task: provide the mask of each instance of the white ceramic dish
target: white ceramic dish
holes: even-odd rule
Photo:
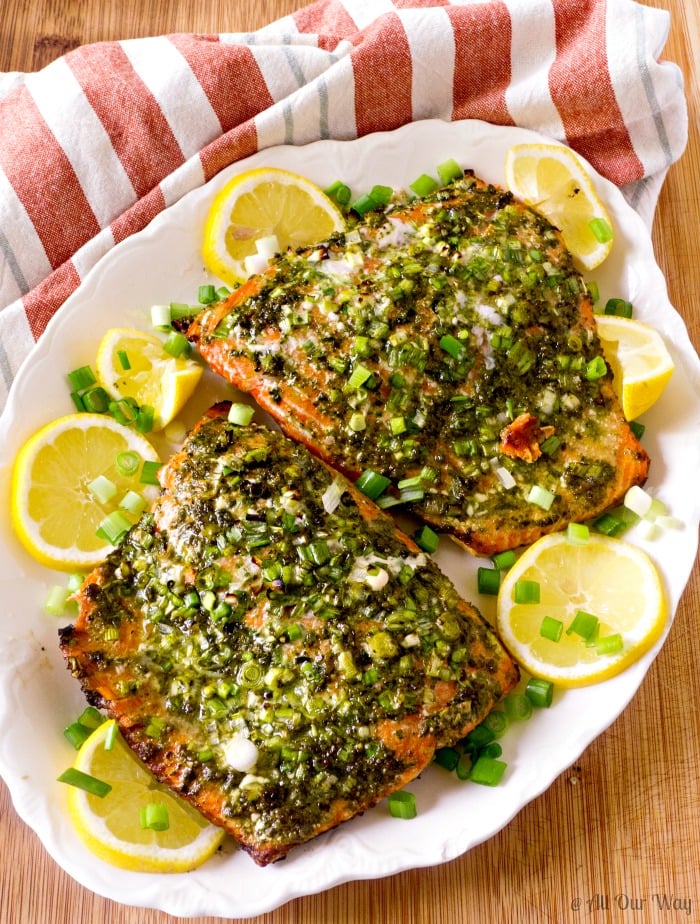
[[[78,686],[67,672],[57,646],[57,621],[41,611],[47,591],[57,576],[34,563],[16,542],[6,511],[12,461],[23,441],[43,423],[73,410],[64,380],[65,371],[93,360],[98,341],[108,326],[149,326],[148,309],[154,302],[195,299],[199,283],[208,281],[199,257],[200,230],[213,193],[234,173],[258,165],[284,166],[325,185],[341,177],[358,195],[376,182],[402,187],[451,156],[487,180],[503,184],[503,156],[511,144],[539,138],[529,131],[496,127],[480,122],[418,122],[395,131],[346,142],[324,141],[307,146],[271,148],[231,168],[157,217],[145,230],[112,249],[57,314],[18,375],[0,423],[0,489],[4,498],[0,523],[0,768],[20,816],[35,830],[54,859],[82,885],[115,901],[158,909],[180,916],[212,915],[237,918],[262,914],[297,896],[315,893],[351,879],[369,879],[448,861],[496,833],[528,802],[544,791],[619,714],[634,695],[664,639],[636,665],[606,683],[557,695],[552,709],[538,712],[527,724],[511,728],[503,741],[508,770],[503,783],[494,789],[463,783],[434,766],[412,785],[420,814],[410,822],[392,819],[384,805],[295,851],[285,862],[261,870],[231,844],[196,872],[168,876],[131,873],[110,867],[94,857],[77,838],[65,809],[65,789],[55,778],[74,758],[61,732],[84,705]],[[643,545],[661,569],[673,613],[687,581],[697,549],[699,445],[700,420],[699,365],[682,321],[669,303],[664,278],[656,265],[647,228],[614,186],[594,174],[594,182],[609,209],[617,231],[613,254],[595,275],[604,299],[614,295],[632,300],[637,318],[652,323],[663,335],[678,365],[662,400],[646,415],[645,444],[653,460],[649,488],[686,522],[684,530],[670,531],[654,543],[644,543],[632,532],[628,538]],[[478,563],[444,539],[436,557],[464,596],[477,602],[488,616],[494,599],[477,597],[475,576]],[[210,374],[187,412],[193,421],[211,399],[232,393]]]

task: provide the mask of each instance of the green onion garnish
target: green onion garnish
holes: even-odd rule
[[[356,487],[364,494],[372,500],[376,500],[386,489],[390,484],[390,479],[372,470],[365,470],[359,477],[356,482]]]
[[[171,330],[171,305],[157,304],[151,307],[151,324],[154,329],[165,332]]]
[[[566,535],[567,542],[573,545],[583,545],[589,540],[589,529],[586,524],[572,523],[568,523]]]
[[[563,629],[563,622],[550,616],[544,616],[540,628],[540,636],[554,642],[558,642],[560,640]]]
[[[117,488],[115,484],[104,475],[99,475],[87,485],[88,490],[101,504],[106,504],[113,499],[116,494]]]
[[[204,284],[199,286],[198,293],[198,302],[202,305],[206,305],[211,304],[216,301],[218,297],[215,286],[211,284]]]
[[[495,554],[492,558],[492,560],[494,567],[500,570],[507,570],[516,562],[516,556],[514,550],[508,550],[503,552]]]
[[[536,484],[531,487],[527,497],[528,502],[536,505],[546,511],[550,509],[555,499],[556,495],[542,486]]]
[[[116,742],[118,734],[118,726],[116,722],[113,722],[106,732],[104,743],[104,750],[112,750]]]
[[[171,356],[177,358],[189,355],[190,349],[190,344],[186,337],[181,333],[177,331],[171,331],[168,335],[163,345],[163,349]]]
[[[641,440],[645,430],[645,425],[637,421],[630,421],[629,424],[630,428],[637,439]]]
[[[597,616],[578,609],[574,618],[566,631],[567,635],[576,634],[587,641],[593,638],[597,632],[599,627],[599,621]]]
[[[139,493],[130,490],[124,495],[119,504],[120,508],[137,517],[144,511],[147,505],[147,500]]]
[[[604,310],[604,314],[628,318],[631,318],[633,314],[633,305],[629,301],[619,298],[611,298],[607,300]]]
[[[84,410],[93,413],[104,413],[108,410],[110,401],[109,396],[102,386],[96,386],[89,389],[79,397],[81,398]]]
[[[141,433],[149,433],[153,429],[155,414],[154,408],[150,405],[143,404],[138,408],[136,419],[136,429]]]
[[[69,743],[77,750],[78,750],[91,734],[92,730],[79,722],[80,721],[76,721],[67,726],[63,731],[64,736]]]
[[[392,817],[404,819],[411,819],[416,817],[417,811],[414,794],[403,790],[392,793],[388,796],[388,801],[389,811]]]
[[[452,747],[443,747],[437,749],[434,756],[434,760],[438,765],[451,772],[455,770],[459,761],[460,755],[459,751]]]
[[[254,415],[254,407],[243,403],[234,402],[231,405],[228,415],[228,420],[235,425],[240,426],[247,426],[251,421]]]
[[[532,703],[528,697],[521,693],[510,693],[503,699],[503,707],[506,714],[511,721],[520,721],[529,719],[532,713]]]
[[[69,588],[59,585],[55,585],[50,590],[46,598],[44,605],[44,609],[48,614],[59,617],[65,613],[67,604],[72,592]]]
[[[59,776],[57,780],[76,787],[103,799],[111,790],[113,786],[92,776],[74,768],[70,767]]]
[[[117,454],[115,461],[116,468],[119,474],[126,477],[134,475],[138,470],[141,460],[139,454],[133,450],[126,450]]]
[[[534,706],[541,708],[549,708],[552,702],[554,686],[551,681],[533,677],[526,684],[525,694],[532,704]]]
[[[169,816],[167,807],[161,803],[149,803],[140,808],[140,823],[142,828],[157,831],[166,831],[169,827]]]
[[[138,407],[134,399],[126,397],[115,401],[110,401],[108,408],[109,412],[117,422],[124,426],[130,426],[135,423],[138,417]]]
[[[452,335],[447,334],[442,336],[439,342],[441,348],[455,359],[460,359],[463,355],[465,351],[465,345]]]
[[[93,731],[107,721],[104,715],[99,710],[92,706],[88,706],[83,711],[78,718],[77,721],[84,726]]]
[[[479,567],[477,573],[477,584],[479,593],[487,595],[496,595],[500,587],[501,577],[500,569],[494,568]]]
[[[588,381],[595,381],[603,377],[607,372],[607,366],[602,356],[596,356],[586,364],[585,377]]]
[[[369,379],[372,374],[372,371],[362,364],[360,362],[353,370],[347,382],[347,387],[352,390],[358,389]]]
[[[125,349],[121,349],[117,351],[117,357],[120,365],[122,369],[126,371],[131,369],[131,364],[127,353]]]
[[[482,723],[487,728],[492,732],[495,738],[499,738],[504,734],[508,727],[508,718],[504,711],[500,709],[493,709],[485,718]]]
[[[517,604],[538,604],[540,601],[540,585],[538,581],[522,579],[515,583],[513,590],[513,601]]]
[[[66,375],[70,385],[74,391],[79,392],[96,384],[96,378],[90,366],[86,365],[73,370]]]
[[[428,525],[423,525],[413,535],[414,540],[421,549],[429,554],[433,554],[437,550],[439,543],[439,537]]]
[[[366,420],[365,415],[359,412],[356,412],[351,415],[348,425],[353,432],[363,432],[366,428]]]
[[[328,187],[324,191],[326,195],[342,209],[345,209],[349,204],[351,196],[351,191],[349,186],[337,179]]]
[[[434,178],[426,174],[422,174],[408,186],[417,196],[422,197],[426,196],[433,192],[440,187]]]
[[[586,286],[588,290],[591,300],[594,305],[598,302],[600,296],[599,289],[597,282],[593,281],[587,281]]]
[[[158,461],[152,461],[146,460],[143,464],[140,477],[140,483],[158,486],[160,483],[158,479],[157,474],[162,465],[162,463]]]
[[[119,510],[115,510],[102,520],[96,534],[113,545],[117,545],[131,527],[131,523]]]
[[[624,644],[622,636],[618,633],[615,633],[598,639],[596,643],[596,650],[598,654],[602,656],[607,655],[616,654],[623,650]]]
[[[472,766],[469,775],[470,780],[481,785],[495,786],[499,784],[507,768],[507,764],[503,761],[496,758],[490,757],[482,754],[476,760]]]
[[[453,180],[462,177],[463,173],[463,169],[456,160],[451,158],[437,165],[436,170],[441,183],[444,187]]]
[[[598,217],[589,221],[588,225],[593,235],[599,243],[607,243],[613,239],[613,231],[609,223],[604,219]]]

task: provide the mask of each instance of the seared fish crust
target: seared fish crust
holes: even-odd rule
[[[127,742],[160,780],[173,788],[216,824],[223,826],[261,866],[281,858],[292,848],[366,810],[417,776],[432,760],[436,748],[455,742],[481,721],[518,679],[518,670],[480,614],[463,600],[429,557],[395,527],[393,521],[347,481],[279,432],[257,426],[239,427],[230,422],[224,405],[213,408],[191,433],[183,447],[161,471],[162,495],[116,550],[87,577],[79,594],[80,614],[75,624],[60,631],[60,644],[70,670],[80,682],[89,701],[116,719]]]
[[[503,191],[468,175],[425,199],[398,204],[368,216],[348,231],[312,249],[280,255],[265,274],[251,278],[225,301],[204,311],[190,324],[189,335],[212,368],[255,399],[289,435],[353,480],[368,469],[386,476],[411,511],[478,554],[488,555],[532,542],[541,535],[593,517],[621,500],[629,486],[645,482],[650,461],[622,415],[603,357],[587,289],[557,231],[545,219]],[[530,499],[535,485],[553,497],[547,510]]]

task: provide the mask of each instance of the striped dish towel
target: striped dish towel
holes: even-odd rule
[[[19,365],[54,314],[95,263],[117,243],[145,226],[155,215],[232,163],[270,145],[307,143],[324,138],[349,139],[429,117],[450,120],[472,118],[535,129],[571,145],[618,186],[649,223],[666,170],[686,146],[687,116],[679,68],[659,60],[668,30],[668,14],[629,0],[320,0],[254,33],[209,35],[185,34],[94,44],[78,48],[35,74],[0,74],[0,410]]]

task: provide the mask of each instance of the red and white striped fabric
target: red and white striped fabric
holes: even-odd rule
[[[0,74],[0,409],[19,365],[54,314],[97,260],[119,241],[144,227],[155,215],[235,161],[271,145],[305,143],[324,138],[349,139],[424,118],[473,119],[537,129],[572,146],[625,191],[629,201],[650,221],[664,174],[686,145],[687,117],[679,68],[659,60],[668,30],[668,14],[628,0],[319,0],[255,33],[210,35],[180,34],[79,47],[35,74]]]

